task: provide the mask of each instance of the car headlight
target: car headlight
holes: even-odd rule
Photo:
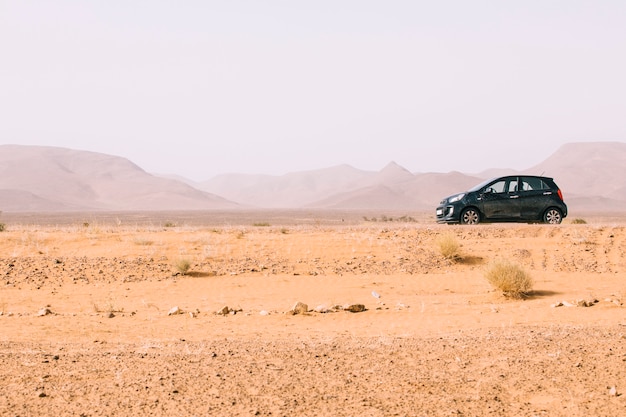
[[[451,203],[453,203],[461,200],[465,195],[465,193],[460,193],[462,194],[458,194],[449,198],[448,202]]]

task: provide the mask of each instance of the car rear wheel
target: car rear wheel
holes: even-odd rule
[[[464,210],[461,214],[460,219],[460,224],[468,225],[472,225],[477,224],[480,222],[480,214],[477,209],[471,208],[469,208]]]
[[[549,208],[544,214],[543,219],[544,223],[551,224],[560,224],[562,220],[562,214],[560,210],[556,208]]]

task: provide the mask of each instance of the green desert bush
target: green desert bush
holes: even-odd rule
[[[456,259],[460,257],[460,245],[455,235],[451,233],[445,233],[437,238],[436,242],[438,246],[439,250],[441,254],[445,259],[452,260]]]
[[[501,291],[506,296],[512,298],[521,298],[527,295],[532,289],[533,281],[529,274],[520,266],[505,260],[498,260],[491,264],[486,271],[485,276],[489,283],[496,289]]]

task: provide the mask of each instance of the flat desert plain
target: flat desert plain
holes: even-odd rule
[[[429,216],[398,219],[295,214],[275,217],[263,213],[252,216],[171,215],[54,217],[1,215],[6,229],[0,233],[0,416],[56,415],[271,416],[626,416],[626,236],[624,220],[589,216],[586,224],[574,224],[568,217],[562,225],[520,224],[483,224],[471,227],[436,225]],[[507,260],[520,266],[534,279],[533,291],[521,299],[509,299],[489,284],[484,273],[494,260]],[[460,244],[458,257],[446,260],[438,246],[442,235],[450,236]],[[365,311],[349,312],[346,307],[364,305]],[[309,307],[293,315],[297,302]]]

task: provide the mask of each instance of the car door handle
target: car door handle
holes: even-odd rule
[[[514,199],[519,198],[519,195],[514,195],[509,197],[511,198],[509,199]]]
[[[550,195],[553,193],[551,192],[544,192],[543,195]]]

